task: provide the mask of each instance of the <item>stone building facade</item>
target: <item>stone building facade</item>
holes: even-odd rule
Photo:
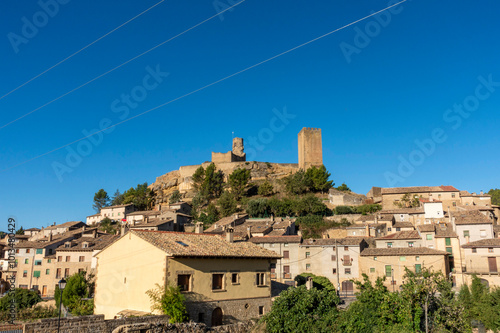
[[[322,137],[320,128],[303,128],[298,135],[298,150],[299,168],[306,170],[307,169],[312,166],[319,166],[323,165],[322,150]]]

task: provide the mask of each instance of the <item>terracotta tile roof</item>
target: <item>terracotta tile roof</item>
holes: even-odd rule
[[[101,216],[101,213],[97,213],[92,215],[87,216],[88,219],[88,217]]]
[[[494,238],[490,239],[484,239],[468,243],[469,244],[462,245],[463,248],[468,248],[487,247],[500,247],[500,238]]]
[[[132,225],[129,226],[131,229],[136,228],[155,227],[170,223],[173,223],[173,219],[165,219],[153,218],[155,219],[150,219],[146,224],[145,222],[137,223],[134,225],[130,224]]]
[[[383,237],[375,238],[378,240],[383,240],[408,239],[421,239],[421,237],[418,231],[414,230],[409,230],[411,231],[403,231],[397,232],[393,234],[387,235]]]
[[[494,208],[489,206],[471,205],[461,205],[457,206],[457,212],[464,211],[470,211],[474,210],[483,211],[493,211],[494,209]]]
[[[395,222],[393,226],[393,227],[398,228],[410,228],[414,229],[414,227],[412,223],[410,222]]]
[[[26,231],[39,231],[42,229],[36,228],[31,228],[29,229],[24,230]]]
[[[356,221],[362,222],[369,221],[375,221],[375,215],[361,215]]]
[[[440,185],[442,186],[428,186],[406,187],[384,188],[381,189],[381,193],[384,194],[400,194],[413,193],[436,192],[459,192],[459,190],[452,186],[446,186]]]
[[[274,230],[270,232],[267,234],[265,235],[268,236],[285,236],[285,232],[287,231],[279,229],[278,230]]]
[[[453,227],[451,224],[445,223],[435,224],[435,229],[436,233],[435,237],[438,238],[454,238],[458,237],[456,233],[456,232],[453,231]]]
[[[71,243],[69,248],[65,247],[65,244],[61,244],[55,251],[62,252],[83,252],[87,251],[91,252],[95,250],[99,250],[102,249],[113,242],[120,237],[117,235],[110,235],[104,234],[97,238],[89,237],[83,237],[76,239],[71,240],[70,243]],[[88,242],[88,247],[84,249],[83,244],[84,242]]]
[[[159,211],[150,210],[148,211],[137,211],[127,214],[127,216],[131,216],[144,215],[148,216],[155,215],[159,215],[162,213]]]
[[[215,222],[213,225],[206,229],[206,232],[210,232],[215,231],[223,226],[229,225],[235,221],[235,215],[230,215],[232,216],[225,217]],[[248,218],[248,214],[240,214],[236,220],[236,221],[240,223],[244,220]]]
[[[257,244],[268,243],[300,243],[302,238],[300,237],[302,236],[292,235],[287,235],[285,236],[272,236],[254,237],[250,238],[249,241],[250,242]]]
[[[366,239],[363,237],[349,237],[345,238],[341,238],[335,239],[336,238],[318,239],[307,239],[303,240],[301,246],[336,246],[334,245],[341,246],[348,246],[346,245],[355,246],[360,246],[360,244]]]
[[[61,228],[68,228],[78,226],[80,226],[87,225],[81,221],[69,221],[71,222],[66,222],[61,224],[49,226],[50,227],[45,228],[45,230],[51,230]]]
[[[479,211],[475,210],[470,211],[452,212],[452,217],[455,218],[455,224],[458,225],[481,224],[492,224],[493,222],[492,220],[483,214]]]
[[[425,224],[423,225],[418,225],[417,228],[420,232],[435,232],[435,225],[433,224]]]
[[[401,208],[389,210],[384,210],[379,212],[379,214],[421,214],[425,213],[425,211],[423,207],[418,207],[414,208]]]
[[[220,257],[243,258],[281,258],[280,255],[249,242],[240,242],[230,243],[221,237],[214,235],[178,232],[130,230],[131,233],[150,243],[173,257]]]
[[[412,255],[448,255],[448,253],[444,251],[441,251],[424,247],[403,247],[401,248],[366,248],[361,252],[361,256],[391,256]]]
[[[131,203],[129,204],[118,205],[112,206],[102,207],[101,211],[103,209],[108,209],[113,208],[111,209],[125,207],[134,205]]]

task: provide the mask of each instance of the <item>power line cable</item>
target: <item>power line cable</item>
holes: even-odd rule
[[[209,21],[223,13],[242,3],[247,0],[243,0],[210,17],[187,29],[163,42],[136,56],[92,79],[69,91],[52,100],[33,110],[7,123],[0,127],[2,129],[14,123],[35,112],[70,94],[98,79],[135,60],[163,45],[179,37],[201,25]]]
[[[0,172],[7,171],[18,166],[22,165],[59,150],[97,134],[120,125],[157,109],[163,107],[176,101],[196,93],[247,71],[293,51],[332,34],[375,15],[407,1],[408,0],[402,0],[402,1],[366,16],[320,36],[292,48],[288,50],[266,59],[253,65],[229,75],[221,79],[215,81],[202,87],[180,96],[150,109],[112,125],[97,131],[91,134],[49,151],[2,170]],[[0,129],[8,125],[8,124],[0,128]],[[37,110],[35,110],[30,112],[31,113]],[[244,0],[239,3],[246,1]],[[66,96],[69,92],[65,94]]]
[[[112,33],[117,30],[144,14],[166,0],[162,0],[147,9],[139,14],[120,25],[87,45],[52,66],[35,76],[30,79],[17,87],[0,97],[0,100],[21,88],[22,87],[31,82],[37,78],[48,72],[81,52]]]

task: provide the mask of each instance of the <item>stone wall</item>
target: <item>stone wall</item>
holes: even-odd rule
[[[255,321],[249,321],[241,322],[210,328],[206,324],[193,322],[178,324],[168,324],[169,317],[165,315],[159,316],[155,316],[133,317],[120,319],[104,320],[104,315],[93,315],[91,316],[85,316],[66,318],[61,318],[60,332],[71,333],[140,333],[144,332],[153,333],[173,332],[184,333],[201,333],[205,332],[228,333],[238,333],[249,332],[255,324]],[[58,318],[52,318],[50,319],[40,319],[34,322],[27,323],[23,324],[24,333],[57,333],[58,323]]]

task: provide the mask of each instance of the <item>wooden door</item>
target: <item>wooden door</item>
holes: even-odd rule
[[[43,285],[42,290],[42,296],[45,296],[43,297],[47,296],[47,285]]]
[[[498,272],[497,267],[497,262],[496,257],[488,257],[489,272],[493,273],[497,273]]]
[[[214,309],[212,315],[212,325],[210,326],[218,326],[222,325],[223,319],[223,314],[221,308],[218,307]]]

